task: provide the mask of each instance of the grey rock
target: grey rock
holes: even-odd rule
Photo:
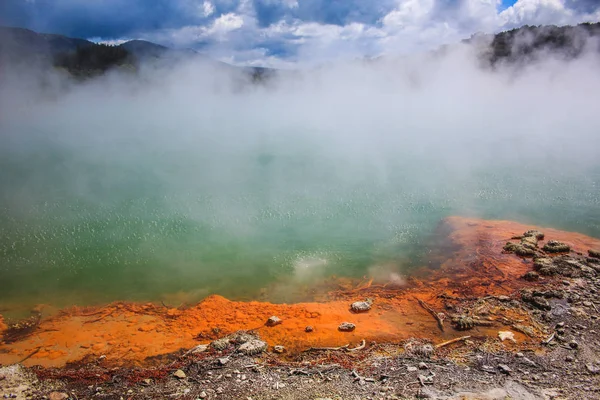
[[[586,368],[590,373],[595,374],[600,374],[600,366],[599,366],[592,364],[586,364]]]
[[[577,341],[573,340],[572,339],[569,343],[569,346],[574,349],[577,349],[579,346]]]
[[[348,322],[343,322],[338,326],[338,330],[342,332],[350,332],[354,331],[356,327],[355,324]]]
[[[282,323],[282,321],[279,317],[275,316],[272,316],[267,320],[266,325],[267,326],[272,327],[278,325]]]
[[[362,312],[366,312],[370,310],[372,306],[373,300],[371,299],[367,299],[364,301],[360,301],[352,303],[350,309],[354,312],[358,313]]]
[[[203,391],[199,394],[199,398],[202,399],[204,399],[208,397],[207,393],[204,391]]]
[[[173,373],[173,377],[174,376],[179,379],[184,379],[186,378],[186,374],[180,368]]]
[[[273,352],[278,353],[280,354],[285,352],[285,347],[280,345],[275,345],[273,349]]]
[[[246,355],[253,355],[258,354],[264,352],[267,348],[267,343],[263,341],[257,339],[253,339],[241,345],[238,349],[239,352]]]
[[[589,257],[593,258],[600,259],[600,250],[595,250],[591,249],[589,250],[588,251]]]
[[[210,345],[203,344],[201,344],[196,346],[192,349],[190,351],[191,354],[196,354],[204,352],[208,350],[209,346]]]
[[[211,342],[210,346],[216,350],[220,351],[224,350],[229,346],[230,342],[231,341],[227,338],[220,338],[222,339],[213,340],[215,341]]]
[[[529,271],[522,276],[522,278],[528,281],[534,281],[539,280],[539,273],[534,271]]]
[[[500,364],[499,363],[498,368],[502,373],[509,374],[513,371],[512,370],[508,365],[504,364]]]
[[[222,366],[227,364],[230,360],[230,358],[228,357],[222,357],[224,358],[220,358],[217,360],[220,365],[222,365]]]
[[[570,246],[564,243],[554,240],[548,242],[543,246],[543,250],[548,253],[556,253],[569,252],[570,250]]]
[[[537,239],[538,240],[543,240],[545,236],[541,231],[537,230],[529,230],[523,234],[523,237],[533,237]]]

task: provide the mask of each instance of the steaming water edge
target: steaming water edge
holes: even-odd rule
[[[457,179],[454,172],[443,173],[443,165],[404,156],[385,162],[385,183],[372,164],[336,159],[312,146],[247,146],[216,158],[209,153],[188,152],[180,147],[176,155],[143,153],[132,158],[79,156],[77,152],[47,140],[36,139],[34,147],[25,135],[14,135],[2,153],[0,169],[0,232],[1,282],[0,303],[8,313],[40,303],[62,306],[73,304],[92,304],[116,300],[143,300],[194,301],[214,292],[233,299],[256,299],[263,289],[279,281],[297,281],[297,290],[267,291],[266,298],[277,302],[304,299],[303,289],[330,275],[359,277],[373,273],[373,266],[382,265],[391,272],[404,274],[426,262],[427,239],[443,217],[458,214],[515,220],[578,231],[600,238],[598,169],[590,169],[586,175],[562,175],[548,166],[510,167],[481,166],[464,179]],[[169,176],[184,175],[187,185],[170,184]],[[355,167],[354,174],[338,173]]]

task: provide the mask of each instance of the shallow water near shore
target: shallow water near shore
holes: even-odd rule
[[[359,168],[343,159],[335,159],[316,148],[259,146],[246,147],[220,157],[178,149],[177,158],[172,154],[135,156],[135,163],[126,157],[87,159],[50,143],[32,149],[25,140],[13,137],[9,151],[2,151],[0,171],[0,282],[0,309],[6,315],[28,312],[34,305],[42,303],[57,306],[99,304],[117,300],[162,301],[175,306],[192,303],[214,293],[240,300],[259,299],[285,303],[310,299],[313,288],[331,276],[391,280],[409,274],[413,268],[427,265],[432,236],[441,219],[450,215],[473,215],[489,219],[506,219],[579,232],[600,238],[600,171],[590,167],[586,174],[570,174],[568,170],[539,165],[497,168],[493,165],[479,166],[461,179],[455,170],[445,170],[444,162],[413,160],[409,155],[385,161],[385,175],[369,162]],[[171,175],[185,179],[170,180]]]

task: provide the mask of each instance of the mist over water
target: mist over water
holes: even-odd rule
[[[355,277],[388,275],[393,280],[410,273],[411,268],[426,264],[427,240],[443,217],[457,215],[512,220],[576,231],[600,238],[600,165],[599,60],[593,54],[568,63],[549,58],[524,69],[499,68],[495,71],[480,69],[469,48],[460,47],[444,55],[361,62],[286,73],[264,86],[240,86],[239,75],[194,62],[166,71],[143,70],[140,77],[116,74],[75,85],[55,95],[17,78],[4,80],[0,100],[0,307],[13,310],[17,304],[86,304],[117,300],[167,300],[175,305],[216,293],[232,298],[257,298],[261,293],[274,302],[301,300],[304,289],[333,275]],[[297,282],[297,290],[277,290],[277,282]]]

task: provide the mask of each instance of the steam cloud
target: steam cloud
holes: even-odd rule
[[[226,294],[232,285],[259,287],[262,280],[297,274],[305,281],[304,261],[313,269],[359,276],[372,274],[381,281],[381,269],[368,267],[409,253],[444,215],[462,214],[496,218],[515,218],[600,235],[600,215],[595,211],[600,203],[600,132],[598,56],[592,51],[569,63],[548,55],[526,67],[481,68],[471,46],[460,45],[439,54],[331,65],[309,70],[283,72],[264,85],[241,84],[243,76],[198,62],[189,62],[168,70],[143,69],[138,77],[116,73],[75,85],[56,74],[7,76],[0,91],[1,214],[3,274],[17,282],[21,275],[13,271],[44,271],[62,267],[86,277],[88,265],[98,262],[146,296],[156,285],[202,287]],[[61,277],[84,288],[108,289],[109,285],[91,276],[80,281],[67,274]],[[385,276],[399,277],[406,271],[384,268]],[[346,257],[355,247],[360,255]],[[45,81],[44,89],[31,82]]]

